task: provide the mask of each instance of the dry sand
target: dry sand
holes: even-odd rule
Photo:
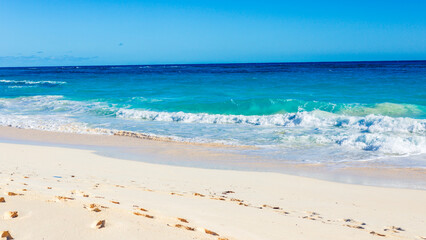
[[[420,190],[374,187],[331,182],[276,173],[269,173],[205,169],[160,165],[100,156],[91,150],[9,143],[0,143],[0,236],[6,230],[15,239],[244,239],[340,239],[426,239],[426,191]]]

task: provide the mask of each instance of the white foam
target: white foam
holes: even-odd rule
[[[0,83],[12,83],[19,84],[36,85],[41,85],[45,84],[58,85],[66,84],[68,82],[60,81],[39,81],[21,80],[8,80],[2,79],[4,80],[0,80]]]
[[[0,125],[55,131],[85,133],[111,134],[115,129],[93,128],[86,123],[84,116],[90,116],[97,118],[97,122],[107,122],[112,119],[117,123],[121,118],[119,125],[124,131],[129,126],[140,126],[145,121],[156,122],[155,128],[169,127],[167,131],[158,131],[152,128],[145,128],[148,135],[150,130],[163,136],[167,135],[184,141],[221,142],[239,143],[245,145],[249,142],[253,145],[275,146],[279,145],[303,148],[314,146],[333,146],[360,151],[396,155],[405,155],[426,153],[426,119],[400,118],[369,114],[365,116],[353,116],[317,111],[279,114],[259,116],[229,115],[200,113],[166,112],[119,108],[100,102],[89,102],[65,100],[62,96],[33,96],[10,99],[0,99]],[[166,123],[188,123],[183,131],[175,131]],[[199,136],[203,131],[209,135],[211,139]],[[223,132],[221,134],[215,133],[219,130]],[[185,132],[185,137],[179,134]],[[261,137],[262,143],[257,142]],[[117,126],[113,124],[109,126]]]
[[[426,120],[407,118],[395,118],[377,115],[369,115],[365,117],[345,116],[319,111],[266,115],[254,115],[250,116],[240,115],[225,115],[217,114],[195,113],[173,112],[162,112],[141,110],[129,109],[119,109],[116,113],[117,117],[121,118],[172,122],[195,123],[224,124],[243,124],[265,126],[298,127],[296,126],[317,128],[322,127],[343,127],[356,129],[361,131],[376,132],[395,132],[418,133],[426,133]]]
[[[56,116],[42,115],[37,115],[15,116],[11,117],[10,115],[0,115],[0,125],[26,129],[34,129],[47,131],[60,132],[74,133],[85,134],[104,134],[109,135],[113,134],[114,130],[105,129],[99,128],[90,128],[85,124],[80,122],[76,122],[66,118]]]
[[[281,127],[286,130],[285,137],[281,138],[282,142],[293,147],[298,146],[303,146],[335,144],[342,146],[366,151],[379,152],[386,154],[401,155],[417,154],[426,153],[426,119],[398,118],[376,115],[370,115],[363,117],[338,115],[320,111],[291,113],[262,116],[227,115],[199,113],[199,114],[179,112],[161,112],[127,109],[119,109],[116,114],[119,118],[137,119],[153,121],[212,124],[242,124],[266,127]]]

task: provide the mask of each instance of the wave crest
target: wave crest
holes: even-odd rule
[[[64,81],[40,81],[20,80],[8,80],[2,79],[4,80],[0,80],[0,84],[7,85],[9,89],[10,88],[21,88],[39,86],[50,87],[62,85],[68,83]]]
[[[224,124],[245,124],[261,126],[270,126],[293,127],[297,126],[318,128],[321,127],[341,127],[354,128],[366,132],[396,132],[419,133],[425,133],[426,129],[426,120],[407,118],[396,118],[385,116],[371,114],[365,117],[349,116],[345,116],[319,111],[278,114],[258,116],[258,115],[249,116],[241,115],[225,115],[217,114],[195,113],[173,112],[160,112],[144,110],[126,109],[120,109],[115,113],[118,118],[136,119],[154,121],[193,123]]]

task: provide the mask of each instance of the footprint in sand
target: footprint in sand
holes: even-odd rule
[[[194,228],[180,224],[175,224],[174,227],[184,229],[190,231],[195,231],[195,228]]]
[[[65,201],[70,200],[74,200],[74,198],[67,197],[63,196],[56,196],[56,199],[59,200]]]
[[[189,223],[188,222],[186,219],[182,218],[176,218],[180,221],[185,223]]]
[[[221,197],[212,197],[209,199],[215,200],[226,201],[226,199]]]
[[[93,208],[92,211],[97,212],[101,212],[101,210],[100,209],[96,207],[97,208]]]
[[[4,215],[4,219],[12,219],[18,217],[18,212],[16,211],[7,211],[9,212],[5,212]]]
[[[388,227],[387,226],[384,230],[384,231],[388,231],[396,233],[398,233],[402,231],[406,231],[400,227],[392,226]]]
[[[101,209],[100,208],[104,207],[97,204],[92,203],[92,205],[91,203],[88,207],[84,206],[84,207],[89,209],[90,211],[97,212],[101,212]]]
[[[280,210],[280,207],[272,206],[264,204],[260,207],[275,209],[273,210]]]
[[[372,231],[369,233],[376,236],[385,237],[386,235],[385,234],[381,234],[374,231]]]
[[[198,230],[207,234],[215,236],[219,236],[219,234],[217,234],[217,233],[207,229],[203,228],[197,228],[197,231]],[[195,228],[187,226],[180,224],[175,224],[174,227],[187,230],[190,231],[195,231],[196,229]],[[227,238],[223,238],[221,239],[225,239]],[[168,226],[170,226],[169,224]]]
[[[305,219],[314,220],[319,220],[324,218],[322,217],[321,217],[319,213],[313,212],[307,212],[309,215],[304,216],[301,218]]]
[[[344,226],[357,229],[365,229],[365,227],[363,227],[367,224],[363,222],[354,221],[356,220],[351,219],[347,218],[349,219],[344,219],[342,220],[346,223],[350,223],[349,224],[345,224]]]
[[[7,192],[6,194],[9,196],[15,196],[22,195],[24,194],[19,194],[12,192]]]
[[[285,215],[291,214],[290,213],[290,212],[283,210],[279,210],[281,211],[276,211]]]
[[[141,216],[152,219],[155,217],[151,215],[150,215],[137,212],[133,212],[134,215]]]
[[[170,195],[184,196],[184,195],[179,193],[171,192]]]
[[[205,233],[211,235],[216,236],[220,235],[218,234],[217,233],[207,229],[203,229]]]
[[[230,190],[222,192],[222,194],[227,195],[225,194],[236,193],[233,191],[228,191]]]
[[[9,240],[14,239],[9,232],[10,231],[3,231],[0,237],[2,238],[6,238],[4,239]]]
[[[92,228],[100,229],[105,227],[105,222],[106,224],[105,220],[100,220],[98,221],[97,221],[92,224]]]
[[[133,212],[134,215],[141,216],[148,218],[152,218],[150,219],[154,218],[154,216],[142,213],[137,212]],[[143,212],[148,212],[148,211],[147,209],[136,207],[139,208],[135,210],[139,210]]]
[[[244,202],[244,200],[239,199],[235,198],[231,198],[230,201],[237,202]]]
[[[357,229],[366,229],[364,227],[357,225],[350,225],[348,224],[344,226]]]
[[[193,196],[204,197],[205,197],[205,195],[198,193],[193,193]]]

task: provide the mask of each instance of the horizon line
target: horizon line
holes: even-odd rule
[[[181,66],[188,65],[232,65],[255,64],[296,64],[301,63],[305,64],[314,63],[363,63],[386,62],[425,62],[426,59],[422,60],[367,60],[365,61],[361,60],[349,61],[351,60],[339,61],[299,61],[277,62],[237,62],[231,63],[233,62],[203,63],[167,63],[159,64],[161,63],[147,64],[106,64],[84,65],[56,65],[48,66],[50,65],[32,66],[18,66],[6,67],[0,66],[0,68],[37,68],[60,67],[90,67],[113,66],[170,66],[183,65]]]

